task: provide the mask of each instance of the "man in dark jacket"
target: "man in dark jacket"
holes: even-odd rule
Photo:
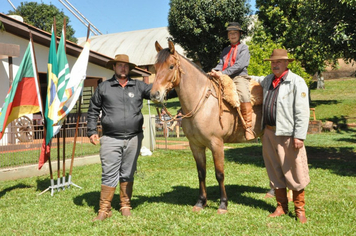
[[[87,134],[92,144],[96,145],[99,138],[97,131],[97,121],[100,115],[102,127],[103,135],[100,139],[100,155],[102,167],[102,180],[100,202],[99,201],[100,208],[97,217],[93,221],[106,219],[112,215],[111,208],[111,203],[117,186],[120,182],[120,211],[123,216],[130,216],[132,189],[133,191],[134,173],[136,171],[137,161],[139,155],[143,137],[142,124],[143,126],[143,116],[141,112],[143,104],[143,99],[149,99],[152,86],[141,81],[131,79],[128,75],[130,70],[137,66],[129,61],[129,56],[122,54],[117,54],[115,58],[107,63],[107,68],[113,68],[115,73],[112,78],[99,84],[94,94],[91,99],[87,119]]]

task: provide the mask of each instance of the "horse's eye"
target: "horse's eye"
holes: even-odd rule
[[[170,65],[169,69],[170,67],[171,71],[174,67],[174,65]]]

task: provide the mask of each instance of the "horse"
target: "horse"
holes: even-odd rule
[[[228,200],[224,182],[224,143],[235,143],[246,142],[242,125],[238,117],[237,109],[232,107],[229,103],[219,98],[216,86],[205,72],[201,70],[198,66],[179,54],[175,49],[173,42],[169,41],[169,48],[163,49],[160,44],[156,41],[155,45],[157,53],[155,65],[156,74],[150,94],[150,99],[157,103],[164,103],[166,95],[170,90],[175,89],[179,99],[183,113],[182,128],[186,136],[189,141],[189,145],[195,160],[198,173],[199,183],[199,196],[197,201],[193,208],[193,212],[198,212],[204,208],[207,204],[206,177],[206,148],[210,149],[212,153],[215,169],[215,175],[219,184],[220,192],[220,203],[217,214],[223,214],[227,212]],[[260,105],[253,107],[253,130],[258,137],[262,133],[261,126],[262,109]]]

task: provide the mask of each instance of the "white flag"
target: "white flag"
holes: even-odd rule
[[[70,78],[66,86],[65,92],[62,98],[60,108],[58,112],[58,118],[56,123],[65,117],[72,109],[75,105],[83,89],[84,81],[86,78],[86,74],[89,56],[90,48],[90,39],[85,44],[83,49],[81,53],[73,67],[71,71]]]

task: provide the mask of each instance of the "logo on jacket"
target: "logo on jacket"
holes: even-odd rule
[[[128,94],[129,97],[133,98],[134,97],[134,93],[130,92]]]
[[[306,97],[306,93],[304,92],[302,92],[301,95],[302,98],[305,98]]]

